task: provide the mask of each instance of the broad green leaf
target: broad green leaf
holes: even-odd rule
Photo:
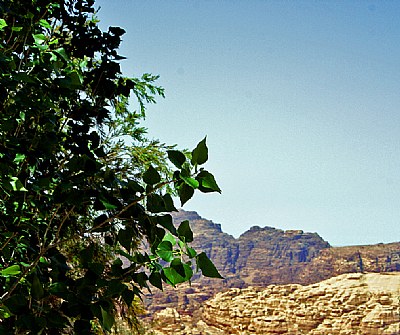
[[[206,145],[206,137],[201,141],[199,142],[197,146],[192,152],[192,156],[191,161],[193,165],[201,165],[205,163],[208,159],[208,149]]]
[[[32,35],[36,44],[39,45],[43,44],[46,40],[46,36],[43,34],[34,34]]]
[[[163,272],[167,280],[167,282],[174,286],[177,284],[190,280],[193,274],[193,272],[191,268],[188,264],[182,263],[180,259],[176,258],[171,262],[171,266],[169,267],[163,268]]]
[[[32,280],[31,293],[32,297],[36,300],[40,300],[44,295],[44,291],[41,283],[37,275],[35,273]]]
[[[39,19],[39,24],[43,27],[49,29],[51,29],[51,26],[46,20],[42,19],[40,21]]]
[[[107,311],[102,308],[104,307],[100,307],[101,309],[102,320],[102,324],[103,328],[107,330],[107,331],[111,331],[111,329],[114,324],[114,315]]]
[[[122,292],[122,298],[128,307],[130,307],[131,306],[135,296],[134,292],[131,290],[127,289]]]
[[[69,58],[66,53],[64,48],[61,47],[61,48],[56,49],[55,52],[59,55],[66,61],[70,60],[69,59]]]
[[[15,158],[14,161],[15,163],[19,163],[25,160],[26,156],[23,154],[17,153]]]
[[[0,275],[3,277],[6,277],[15,276],[21,273],[19,265],[12,265],[0,271]]]
[[[173,246],[171,242],[169,241],[162,241],[158,246],[156,252],[157,255],[162,259],[167,262],[171,262],[173,259]]]
[[[163,289],[162,285],[162,281],[160,273],[157,271],[152,271],[149,277],[149,282],[154,286],[161,290]]]
[[[181,206],[183,206],[187,201],[191,199],[194,193],[194,189],[190,186],[185,183],[181,184],[178,189],[178,194],[181,202]]]
[[[153,185],[159,183],[161,180],[161,178],[159,174],[156,169],[152,166],[150,164],[150,166],[147,171],[143,174],[143,179],[146,184]]]
[[[190,227],[189,222],[190,221],[186,220],[182,222],[177,230],[178,234],[178,235],[181,239],[183,241],[187,243],[189,243],[193,241],[193,233]]]
[[[174,246],[176,243],[176,239],[169,233],[168,233],[163,237],[163,241],[168,241]]]
[[[8,26],[7,25],[6,21],[4,19],[0,19],[0,31],[4,29],[4,27]]]
[[[199,182],[199,189],[200,191],[205,193],[210,192],[217,192],[221,193],[221,190],[217,184],[213,175],[209,172],[205,170],[202,170],[196,177],[196,178]]]
[[[14,26],[10,29],[13,31],[18,32],[22,30],[24,28],[20,26]]]
[[[175,150],[167,150],[168,158],[176,167],[180,169],[185,162],[186,162],[186,158],[184,154],[182,152]]]
[[[26,192],[27,190],[23,185],[20,180],[16,177],[11,177],[10,179],[10,183],[13,191],[21,191]]]
[[[201,253],[197,255],[197,264],[201,271],[204,276],[214,278],[218,278],[223,279],[223,278],[219,273],[215,266],[205,253],[206,252],[201,252]]]
[[[168,193],[166,193],[163,197],[164,202],[166,211],[170,212],[177,211],[179,211],[175,208],[173,200],[170,194]]]
[[[160,195],[156,194],[152,194],[148,195],[146,203],[147,203],[147,210],[153,213],[155,213],[166,212],[165,203],[163,199]]]
[[[129,252],[131,247],[132,241],[135,235],[135,233],[132,228],[128,227],[125,229],[121,229],[118,233],[118,240],[121,245]]]
[[[193,248],[189,247],[187,247],[187,256],[188,254],[189,258],[193,258],[196,257],[197,253]]]
[[[186,177],[182,175],[180,175],[181,179],[185,181],[186,185],[187,184],[194,189],[197,189],[199,186],[199,182],[195,179],[191,177]]]
[[[174,235],[177,235],[177,232],[175,227],[173,224],[172,216],[170,215],[162,215],[164,216],[159,216],[155,219],[157,219],[157,223],[169,231]]]

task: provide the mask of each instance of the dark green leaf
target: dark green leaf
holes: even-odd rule
[[[44,292],[43,287],[37,275],[35,273],[33,276],[31,290],[31,294],[34,299],[39,300],[44,296]]]
[[[161,216],[158,216],[157,219],[157,223],[169,231],[174,235],[177,235],[177,232],[175,227],[173,224],[172,216],[170,215],[165,215]]]
[[[150,194],[147,198],[147,210],[153,213],[167,212],[166,211],[165,204],[163,199],[160,195],[156,194]]]
[[[177,211],[177,209],[175,208],[173,200],[170,194],[168,193],[166,193],[163,197],[164,202],[166,211],[170,212],[175,211]]]
[[[152,271],[149,277],[149,282],[154,286],[160,289],[161,290],[163,289],[161,276],[159,272],[157,271]]]
[[[153,185],[159,183],[161,180],[161,178],[159,174],[156,169],[152,166],[150,164],[150,166],[147,171],[143,174],[143,180],[146,184]]]
[[[182,222],[177,230],[178,234],[181,240],[187,243],[189,243],[193,241],[193,233],[190,227],[189,222],[190,221],[186,220]]]
[[[175,150],[167,150],[168,158],[176,167],[180,169],[185,162],[186,162],[186,158],[184,154],[182,152]]]
[[[193,165],[201,165],[205,163],[208,159],[208,149],[206,143],[206,137],[201,141],[199,142],[197,146],[192,152],[192,157],[191,161]]]
[[[108,311],[104,310],[103,307],[99,307],[101,308],[102,321],[102,325],[105,330],[110,331],[111,331],[111,329],[114,324],[114,315]]]
[[[178,194],[181,202],[181,206],[183,206],[187,201],[191,199],[194,193],[194,189],[190,186],[185,183],[181,184],[178,189]]]
[[[187,256],[188,254],[189,258],[193,258],[196,257],[197,253],[193,248],[189,247],[187,247]]]
[[[204,276],[214,278],[219,278],[223,279],[223,278],[219,273],[215,266],[212,262],[204,252],[203,252],[197,255],[197,264],[201,271]]]
[[[121,245],[129,252],[130,252],[132,241],[135,235],[135,233],[132,228],[128,227],[125,229],[121,229],[118,233],[118,240]]]
[[[199,188],[200,191],[205,193],[208,192],[217,192],[221,193],[221,190],[217,184],[213,175],[207,171],[203,170],[198,174],[196,178],[199,182],[200,185]]]

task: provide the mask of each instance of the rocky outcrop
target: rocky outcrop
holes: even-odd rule
[[[249,286],[262,287],[272,284],[312,284],[345,273],[379,272],[400,271],[400,243],[382,244],[367,246],[332,247],[317,234],[294,230],[285,231],[270,227],[253,227],[236,239],[230,235],[223,232],[220,225],[200,217],[196,212],[181,211],[173,215],[176,224],[188,219],[194,234],[193,247],[198,251],[205,251],[225,278],[221,280],[195,276],[191,287],[181,286],[177,288],[166,287],[164,292],[154,290],[152,295],[147,295],[145,300],[149,315],[166,308],[175,308],[183,315],[189,315],[197,317],[199,307],[216,293],[232,288],[245,288]]]
[[[173,309],[166,310],[156,316],[156,321],[154,325],[157,334],[215,335],[230,334],[257,334],[264,335],[275,334],[344,335],[391,335],[400,334],[399,298],[400,290],[400,273],[374,273],[364,274],[358,273],[341,275],[316,284],[304,286],[298,284],[280,285],[271,285],[263,289],[250,287],[242,289],[234,288],[222,293],[218,293],[214,298],[205,302],[202,309],[200,320],[195,323],[188,316],[183,316]]]

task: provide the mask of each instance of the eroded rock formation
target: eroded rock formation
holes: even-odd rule
[[[146,306],[150,315],[165,308],[175,308],[183,315],[196,315],[203,302],[211,297],[216,293],[232,288],[244,288],[250,286],[265,287],[271,284],[311,284],[345,273],[379,272],[400,271],[400,243],[382,244],[367,246],[332,247],[316,233],[307,233],[300,230],[285,231],[269,227],[253,227],[237,239],[223,232],[220,225],[202,218],[195,212],[181,211],[173,216],[177,225],[184,220],[189,220],[195,237],[193,245],[196,250],[206,252],[225,278],[224,280],[204,278],[198,276],[194,278],[192,287],[180,286],[176,289],[166,288],[164,292],[154,290],[152,295],[148,295],[146,299]]]
[[[275,334],[344,335],[391,335],[400,334],[399,298],[400,290],[400,273],[363,273],[342,275],[314,284],[303,286],[298,284],[280,285],[271,285],[263,289],[250,287],[242,289],[232,288],[225,292],[218,293],[214,298],[205,302],[201,310],[200,319],[194,323],[189,316],[180,314],[174,309],[170,308],[159,313],[155,318],[155,328],[157,334],[199,335],[248,334],[255,334],[264,335]]]

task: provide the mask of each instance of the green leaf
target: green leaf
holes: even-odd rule
[[[4,305],[0,306],[0,320],[8,318],[12,316],[12,314],[8,308]],[[3,333],[2,332],[1,327],[0,330],[0,334],[8,334],[5,331],[5,329]]]
[[[168,158],[176,167],[180,169],[185,162],[186,162],[186,158],[184,154],[182,152],[175,150],[167,150]]]
[[[51,29],[51,26],[46,20],[42,19],[40,21],[39,19],[39,24],[43,27],[49,29]]]
[[[169,233],[168,233],[163,237],[163,241],[168,241],[174,246],[176,243],[176,241],[174,237]]]
[[[160,195],[156,194],[149,194],[147,198],[147,210],[153,213],[155,213],[166,212],[165,203],[163,199]]]
[[[201,141],[199,142],[197,146],[192,152],[192,157],[191,161],[193,165],[201,165],[205,163],[208,159],[208,149],[206,145],[206,137]]]
[[[32,297],[36,300],[40,300],[44,295],[44,291],[41,283],[37,275],[35,273],[33,276],[31,289],[31,293]]]
[[[164,202],[166,211],[170,212],[175,211],[179,211],[175,208],[173,200],[170,194],[168,193],[166,193],[163,197]]]
[[[19,163],[25,160],[26,156],[23,154],[21,154],[17,153],[15,158],[14,161],[15,163]]]
[[[20,180],[16,177],[11,177],[10,180],[11,187],[13,191],[20,191],[27,192],[27,190],[23,185]]]
[[[167,215],[159,216],[156,217],[157,223],[169,231],[174,235],[177,235],[177,232],[175,227],[173,224],[172,216],[168,214]]]
[[[178,189],[178,194],[181,202],[181,206],[183,206],[187,201],[191,199],[194,193],[194,189],[192,187],[185,183],[181,184]]]
[[[179,258],[175,258],[171,263],[170,267],[163,268],[163,272],[166,278],[168,283],[174,286],[177,284],[190,280],[193,274],[193,272],[191,268],[188,264],[182,263],[180,259]]]
[[[201,253],[197,255],[197,264],[201,271],[204,276],[214,278],[218,278],[223,279],[223,278],[219,273],[215,266],[205,253],[206,252],[201,252]]]
[[[152,271],[149,277],[149,282],[154,286],[161,290],[163,289],[162,285],[162,281],[160,273],[157,271]]]
[[[12,265],[0,271],[0,275],[3,277],[6,277],[15,276],[21,273],[19,265]]]
[[[197,253],[193,248],[189,247],[187,247],[187,256],[188,254],[189,258],[193,258],[196,257]]]
[[[199,186],[200,185],[198,181],[195,179],[191,177],[186,177],[182,175],[180,175],[181,179],[185,181],[185,183],[194,189],[197,189]]]
[[[178,234],[178,235],[181,239],[183,241],[187,243],[189,243],[193,241],[193,233],[190,227],[189,222],[190,221],[186,220],[182,222],[177,230]]]
[[[101,203],[102,203],[106,210],[113,210],[117,208],[117,206],[113,204],[112,204],[107,200],[105,198],[101,198],[99,199]]]
[[[46,36],[43,34],[34,34],[32,35],[36,44],[39,45],[43,44],[46,40]]]
[[[3,30],[4,28],[4,27],[8,26],[5,20],[4,19],[0,19],[0,30]]]
[[[102,327],[108,331],[111,331],[111,329],[114,324],[114,318],[113,314],[109,313],[109,312],[103,309],[103,307],[99,307],[101,308],[102,322]]]
[[[171,242],[167,241],[162,241],[158,246],[156,253],[162,259],[167,262],[171,262],[173,259],[174,258],[173,253],[173,246]]]
[[[199,189],[200,191],[205,193],[210,192],[217,192],[221,193],[221,190],[217,184],[213,175],[209,172],[205,170],[202,170],[196,177],[196,178],[199,182]]]
[[[132,228],[128,227],[125,229],[121,229],[118,233],[118,240],[121,245],[129,252],[130,252],[132,242],[133,238],[135,235],[135,233]]]
[[[59,55],[66,61],[70,60],[69,59],[68,55],[66,54],[65,49],[61,47],[62,48],[59,48],[55,50],[54,51]]]
[[[161,180],[161,178],[159,174],[156,169],[152,166],[150,164],[150,166],[147,171],[143,174],[143,179],[146,184],[153,185],[159,183]]]

